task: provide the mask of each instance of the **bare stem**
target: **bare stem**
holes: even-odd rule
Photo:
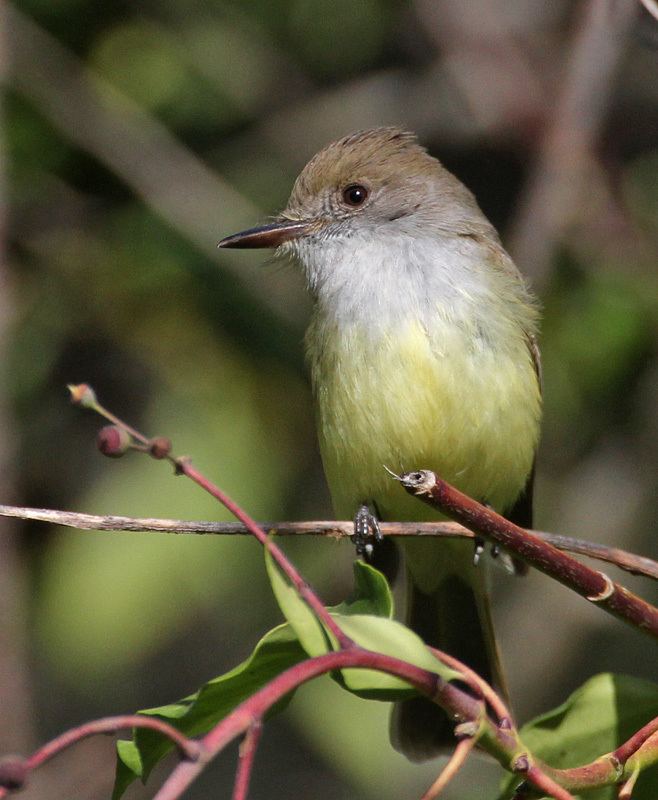
[[[95,515],[76,512],[5,505],[0,505],[0,516],[32,520],[84,530],[132,531],[152,533],[177,533],[236,535],[251,535],[250,531],[239,522],[217,522],[194,520],[143,518],[114,515]],[[611,563],[629,572],[658,580],[658,562],[650,558],[633,554],[615,547],[609,547],[589,541],[543,531],[534,530],[530,532],[561,550]],[[268,533],[280,536],[321,536],[337,538],[350,537],[353,532],[353,521],[298,521],[258,522],[259,527]],[[474,533],[456,522],[437,521],[433,522],[379,522],[383,536],[406,537],[474,538]]]
[[[592,569],[562,552],[533,534],[515,525],[491,509],[480,504],[462,493],[429,470],[422,470],[402,475],[399,479],[406,490],[487,539],[503,547],[507,551],[567,586],[591,602],[654,638],[658,638],[658,609],[611,580],[607,575]]]
[[[420,800],[434,800],[452,780],[459,771],[463,765],[476,744],[477,740],[476,736],[469,736],[460,740],[446,765],[434,782],[422,796]]]
[[[232,800],[246,800],[251,774],[253,767],[255,755],[262,731],[262,721],[258,720],[249,727],[239,749],[239,759],[233,793]]]
[[[339,627],[316,594],[304,580],[301,575],[288,559],[283,552],[249,515],[222,490],[194,467],[189,459],[176,459],[176,466],[178,471],[185,475],[222,503],[258,540],[269,552],[274,560],[296,589],[301,597],[314,612],[318,618],[332,634],[341,647],[346,648],[352,647],[354,643]]]
[[[499,724],[507,725],[509,731],[513,726],[513,719],[509,710],[500,697],[488,683],[469,667],[450,655],[433,647],[428,647],[438,659],[447,666],[459,672],[463,681],[471,686],[473,690],[487,702],[498,719]]]
[[[81,740],[101,734],[117,733],[122,730],[137,728],[146,728],[156,731],[171,740],[185,759],[189,762],[197,762],[203,754],[203,747],[196,741],[187,737],[171,725],[160,719],[144,715],[122,715],[118,716],[102,718],[85,723],[67,731],[46,743],[25,759],[16,758],[11,760],[11,771],[13,775],[21,774],[23,780],[14,782],[12,786],[2,785],[2,770],[0,766],[0,799],[5,798],[10,791],[20,788],[30,773]]]

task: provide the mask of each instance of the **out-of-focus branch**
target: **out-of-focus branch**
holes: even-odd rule
[[[221,263],[225,268],[233,269],[230,257],[218,256],[216,246],[222,232],[234,230],[261,217],[262,213],[186,148],[152,115],[90,70],[77,58],[27,16],[9,2],[5,6],[12,69],[6,79],[34,103],[56,128],[112,171],[151,208],[208,257]],[[277,276],[277,293],[236,266],[233,273],[242,282],[249,282],[249,289],[260,302],[285,320],[295,319],[294,310],[306,304],[294,302],[296,284],[283,273]],[[286,301],[278,302],[279,290]]]
[[[504,134],[511,129],[520,130],[534,127],[543,120],[549,109],[545,75],[519,40],[518,29],[518,14],[503,2],[472,4],[466,6],[459,0],[416,0],[414,6],[427,34],[438,46],[445,78],[454,86],[473,128],[478,134],[492,136]],[[541,17],[541,11],[535,10],[535,17]],[[434,116],[441,118],[444,112],[441,107],[441,113]]]
[[[578,205],[589,188],[588,176],[597,170],[594,157],[596,142],[614,87],[614,75],[623,52],[629,30],[637,14],[638,6],[636,0],[590,0],[584,5],[575,32],[571,49],[566,60],[562,90],[556,101],[554,113],[547,118],[548,127],[545,133],[537,162],[520,201],[518,215],[509,240],[511,253],[537,287],[541,287],[547,276],[553,251],[566,227],[578,215]]]
[[[640,0],[642,4],[645,8],[649,14],[651,14],[658,21],[658,2],[655,0]]]
[[[249,531],[240,523],[128,517],[115,515],[96,515],[67,511],[0,505],[0,516],[13,517],[38,521],[84,530],[126,531],[131,532],[216,534],[226,535],[245,535]],[[561,550],[585,556],[613,564],[631,573],[658,579],[658,562],[623,550],[580,539],[542,531],[531,532]],[[353,532],[353,521],[309,521],[283,522],[260,522],[260,526],[270,533],[283,536],[324,536],[338,538],[351,536]],[[380,522],[381,532],[386,536],[427,536],[474,539],[474,533],[456,522]]]
[[[26,576],[19,546],[17,526],[7,518],[0,520],[0,705],[2,721],[0,728],[0,751],[10,746],[24,748],[30,746],[33,740],[32,713],[26,638],[27,617]],[[7,200],[6,171],[3,159],[4,109],[0,105],[0,373],[5,369],[7,343],[12,315],[12,292],[6,254]],[[3,498],[10,499],[14,494],[14,484],[10,468],[13,446],[11,432],[17,428],[11,421],[6,390],[9,382],[0,374],[0,488]],[[0,85],[8,68],[7,53],[6,7],[0,4]]]

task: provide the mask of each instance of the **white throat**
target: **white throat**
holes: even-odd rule
[[[377,330],[412,318],[419,321],[436,320],[437,311],[447,320],[470,320],[486,312],[494,295],[491,286],[491,277],[480,248],[466,237],[450,236],[412,236],[399,233],[383,235],[356,233],[354,235],[300,240],[294,244],[294,252],[303,267],[310,291],[315,299],[318,313],[342,326],[356,323]]]

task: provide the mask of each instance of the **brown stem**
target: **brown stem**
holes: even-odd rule
[[[619,747],[610,754],[622,764],[625,764],[628,759],[654,734],[658,731],[658,716],[644,726]]]
[[[526,772],[526,778],[538,789],[543,793],[557,800],[575,800],[573,795],[554,780],[536,765],[532,765]]]
[[[399,479],[406,490],[487,539],[496,543],[525,562],[559,581],[598,606],[654,638],[658,638],[658,610],[600,572],[592,569],[562,552],[533,534],[515,525],[491,509],[480,504],[462,493],[429,470],[422,470],[402,475]]]
[[[115,515],[95,515],[75,512],[4,505],[0,505],[0,516],[32,520],[84,530],[133,531],[163,533],[182,533],[236,535],[252,535],[240,522],[219,522],[148,518],[137,518]],[[534,530],[532,533],[561,550],[582,555],[610,563],[632,573],[658,579],[658,562],[623,550],[563,535]],[[322,521],[301,521],[259,522],[259,527],[278,536],[322,536],[338,538],[351,536],[353,532],[353,521]],[[434,522],[379,522],[383,536],[406,537],[474,538],[474,533],[456,522],[438,521]]]

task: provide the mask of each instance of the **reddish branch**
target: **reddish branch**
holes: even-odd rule
[[[236,772],[236,776],[233,793],[232,800],[246,800],[251,774],[253,767],[255,755],[262,731],[262,721],[257,719],[248,729],[243,740],[240,745],[238,767]]]
[[[447,764],[433,783],[423,795],[420,800],[434,800],[452,780],[464,764],[477,742],[477,736],[471,735],[460,739]]]
[[[36,769],[62,752],[83,739],[100,734],[109,734],[136,728],[147,728],[158,732],[171,740],[185,759],[192,762],[199,759],[202,749],[198,742],[187,737],[171,725],[157,718],[143,715],[123,715],[103,718],[82,724],[58,736],[38,749],[30,756],[24,759],[17,757],[10,757],[0,762],[0,799],[6,797],[9,792],[22,788],[30,772]]]
[[[487,539],[503,547],[506,551],[555,579],[603,609],[651,636],[658,638],[658,610],[654,607],[602,573],[592,569],[554,547],[533,534],[517,526],[495,512],[463,494],[428,469],[400,475],[399,480],[407,491]]]

